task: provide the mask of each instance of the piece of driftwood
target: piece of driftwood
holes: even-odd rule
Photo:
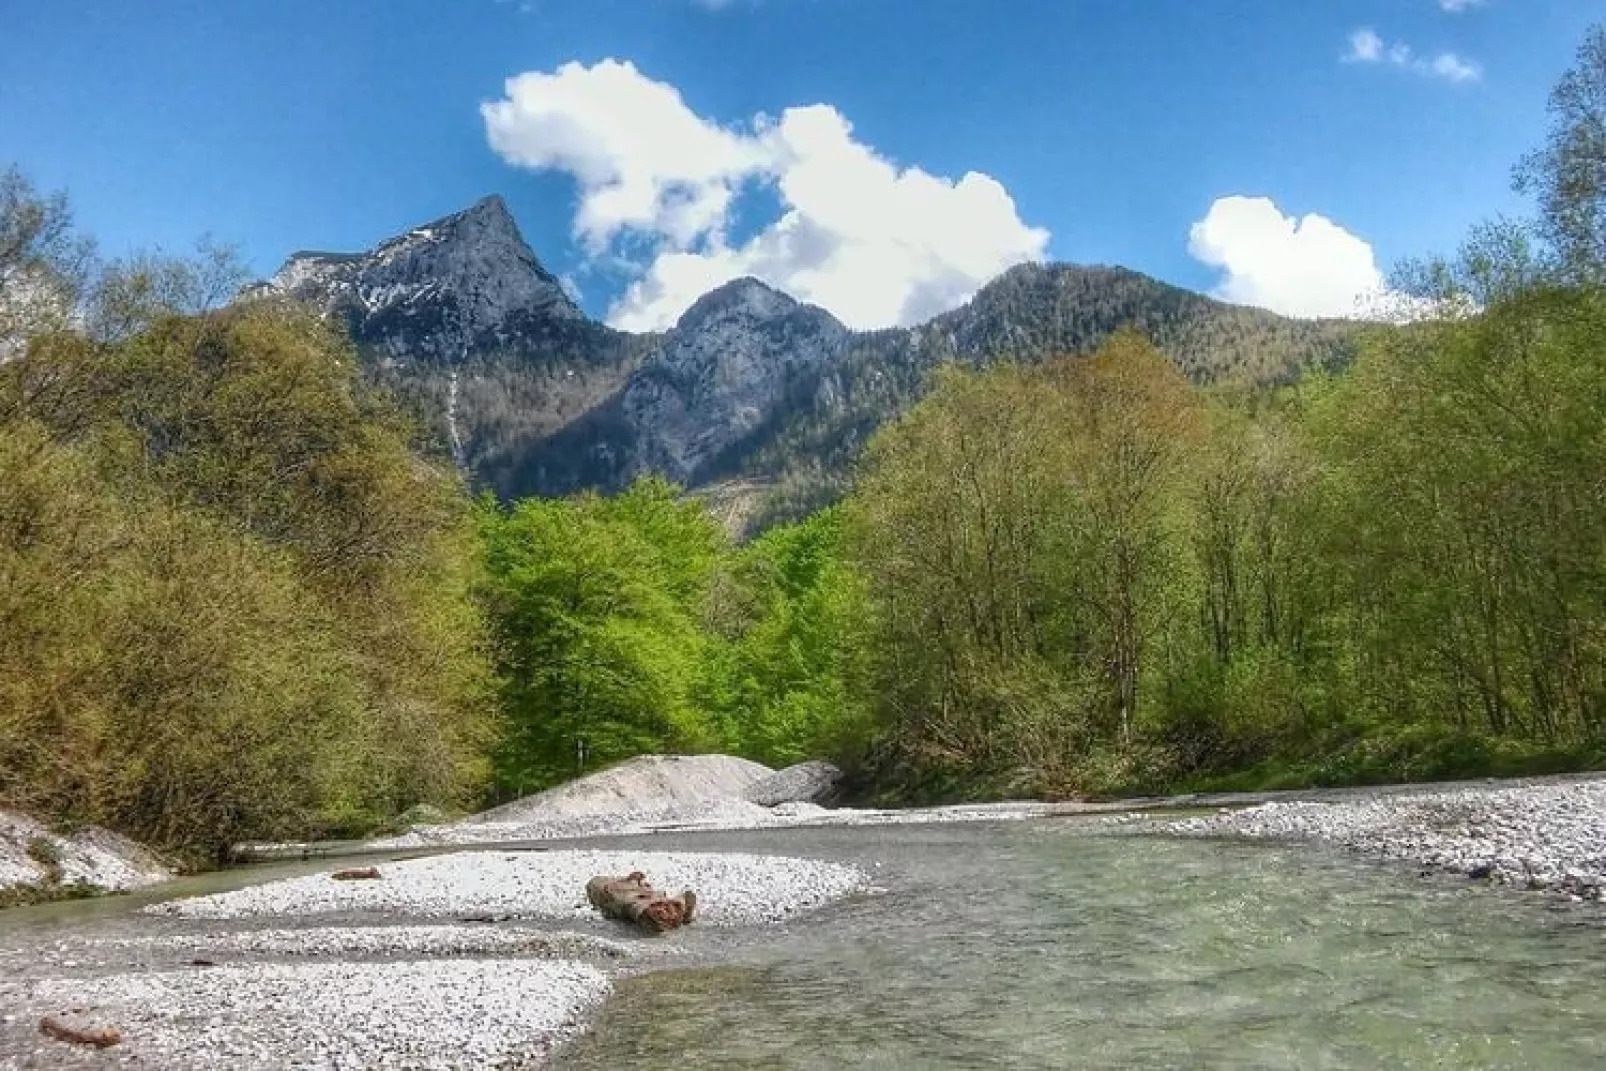
[[[61,1042],[105,1048],[119,1044],[122,1039],[120,1031],[113,1027],[98,1024],[87,1018],[83,1012],[77,1009],[67,1012],[46,1015],[40,1020],[39,1029],[42,1034]]]
[[[354,868],[339,870],[332,873],[331,878],[338,881],[372,880],[380,879],[381,875],[377,868],[369,867],[365,868]]]
[[[677,897],[671,897],[651,887],[642,872],[633,872],[623,877],[595,876],[587,884],[587,896],[589,903],[607,918],[629,922],[650,933],[660,934],[693,921],[697,899],[694,891],[686,890]]]

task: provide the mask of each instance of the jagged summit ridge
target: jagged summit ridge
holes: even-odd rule
[[[395,360],[422,359],[456,363],[473,351],[509,345],[532,321],[581,320],[584,315],[524,241],[502,197],[493,195],[462,211],[412,229],[360,254],[300,252],[290,257],[265,290],[316,303],[329,315],[344,317],[358,341],[377,346]]]
[[[700,297],[664,334],[632,335],[586,318],[524,242],[503,200],[495,196],[355,254],[296,253],[266,289],[308,301],[347,324],[363,362],[413,406],[476,481],[509,496],[617,489],[643,473],[658,473],[693,489],[724,481],[782,484],[787,510],[826,503],[843,489],[858,451],[881,424],[918,401],[941,364],[984,366],[1000,359],[1028,363],[1094,351],[1114,330],[1142,330],[1194,382],[1282,383],[1309,366],[1332,366],[1351,352],[1351,324],[1289,320],[1260,310],[1232,306],[1119,267],[1036,264],[1018,265],[982,287],[964,304],[913,327],[854,333],[824,309],[801,302],[754,277],[737,278]]]

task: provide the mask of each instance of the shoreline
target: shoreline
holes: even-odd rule
[[[1165,823],[1156,831],[1174,836],[1326,844],[1366,857],[1410,864],[1417,868],[1555,896],[1574,903],[1606,903],[1606,779],[1591,777],[1541,783],[1496,783],[1480,786],[1459,786],[1347,799],[1284,799]]]
[[[335,882],[323,871],[148,906],[127,916],[114,934],[93,924],[85,934],[48,934],[39,949],[0,950],[20,972],[0,980],[0,1054],[22,1053],[18,1067],[101,1068],[142,1056],[165,1068],[213,1066],[220,1060],[259,1070],[283,1066],[294,1051],[337,1067],[483,1066],[490,1049],[464,1049],[450,1023],[489,1022],[487,1046],[500,1046],[505,1066],[544,1067],[592,1027],[618,981],[644,972],[700,965],[731,941],[763,940],[768,927],[876,889],[868,872],[793,855],[760,839],[760,856],[713,849],[661,851],[651,831],[637,828],[594,836],[584,843],[441,845],[379,863],[383,881]],[[810,814],[756,831],[1104,816],[1105,822],[1142,824],[1139,835],[1313,842],[1453,873],[1476,871],[1490,857],[1489,881],[1520,888],[1542,888],[1579,902],[1606,902],[1606,873],[1598,883],[1578,867],[1593,858],[1589,829],[1606,838],[1606,774],[1486,782],[1157,797],[1140,800],[986,805],[848,814],[829,821]],[[639,867],[663,888],[694,887],[715,910],[679,937],[645,938],[593,918],[580,895],[586,874]],[[40,1015],[55,1005],[82,1006],[129,1031],[129,1042],[100,1053],[45,1040],[35,1030]],[[1535,870],[1518,841],[1526,835],[1542,850],[1570,850],[1572,862]],[[1502,854],[1471,851],[1478,838],[1508,847]],[[1571,815],[1572,825],[1556,836],[1556,814]],[[790,906],[778,914],[763,909],[778,901]]]
[[[700,817],[686,810],[635,810],[575,816],[554,821],[495,822],[470,819],[438,825],[419,825],[401,834],[373,839],[242,844],[227,872],[245,873],[254,867],[278,862],[336,860],[412,850],[431,855],[456,849],[493,848],[515,851],[521,845],[578,844],[654,834],[1013,820],[1149,814],[1168,811],[1201,812],[1247,810],[1268,805],[1329,804],[1461,793],[1488,794],[1513,789],[1551,789],[1606,781],[1606,770],[1516,778],[1204,793],[1066,801],[1021,800],[897,808],[826,808],[789,803],[776,808],[750,807],[738,818]],[[77,864],[65,884],[40,883],[47,871],[17,850],[17,865],[0,868],[0,904],[9,892],[40,889],[57,895],[31,899],[0,907],[0,918],[10,909],[81,897],[70,892],[77,887],[92,896],[157,890],[181,876],[146,848],[97,827],[75,835],[97,852],[92,863]],[[44,833],[68,846],[71,840],[26,816],[0,810],[0,834],[25,830],[28,838]],[[111,882],[88,882],[88,875],[102,877],[109,872],[117,876]],[[1218,823],[1220,835],[1268,836],[1264,834],[1239,834]],[[1289,836],[1284,839],[1323,839]]]

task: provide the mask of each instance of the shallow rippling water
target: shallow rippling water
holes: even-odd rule
[[[681,840],[676,846],[767,851],[848,860],[869,868],[889,891],[834,907],[770,935],[697,936],[717,965],[650,974],[624,981],[593,1032],[559,1061],[567,1071],[644,1066],[696,1068],[1351,1068],[1460,1067],[1594,1068],[1606,1066],[1606,923],[1596,907],[1577,908],[1309,848],[1134,836],[1079,820],[1015,824],[812,830]]]

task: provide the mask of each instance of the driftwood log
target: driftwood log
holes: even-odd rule
[[[123,1038],[117,1028],[98,1023],[90,1019],[79,1008],[66,1012],[46,1015],[40,1020],[39,1029],[42,1034],[61,1042],[104,1048],[118,1045]]]
[[[660,934],[691,922],[695,914],[697,898],[693,891],[685,890],[677,897],[670,897],[650,886],[642,872],[634,872],[623,877],[595,876],[587,884],[587,896],[589,903],[607,918],[629,922],[650,933]]]
[[[371,867],[364,868],[353,868],[334,871],[330,876],[334,880],[340,881],[373,880],[381,879],[381,875],[377,868]]]

